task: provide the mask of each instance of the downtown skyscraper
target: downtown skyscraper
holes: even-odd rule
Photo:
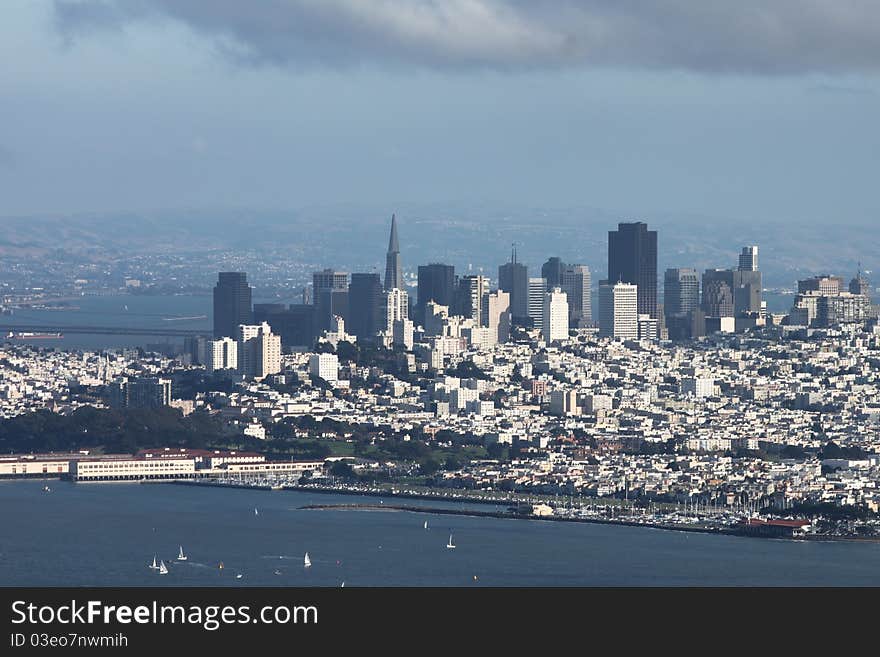
[[[404,290],[404,286],[401,260],[396,219],[396,215],[392,214],[392,218],[388,249],[386,256],[386,265],[384,287],[385,290],[399,289]]]
[[[608,282],[611,286],[619,282],[637,285],[637,298],[638,314],[658,319],[657,292],[657,231],[648,231],[647,224],[641,222],[619,223],[617,231],[608,231]]]
[[[529,291],[529,282],[527,266],[517,261],[516,250],[514,247],[511,254],[511,261],[500,266],[498,272],[498,281],[499,289],[510,294],[510,311],[512,320],[520,322],[526,321],[529,315],[528,309]]]
[[[235,338],[238,334],[238,326],[244,324],[250,324],[252,320],[252,290],[247,281],[246,272],[219,272],[218,281],[213,290],[213,330],[215,338],[228,337]]]

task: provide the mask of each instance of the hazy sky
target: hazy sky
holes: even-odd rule
[[[879,218],[880,6],[875,0],[663,0],[189,0],[4,0],[0,9],[0,216],[170,208],[287,208],[337,202],[377,203],[500,200],[539,206],[585,205],[638,212],[689,212],[775,221],[865,222]]]

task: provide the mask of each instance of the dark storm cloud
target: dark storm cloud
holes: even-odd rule
[[[167,18],[181,22],[214,39],[225,50],[245,60],[286,65],[326,64],[337,65],[372,62],[450,69],[478,67],[505,70],[563,67],[596,67],[674,69],[713,72],[741,72],[765,74],[827,72],[876,72],[880,67],[880,4],[872,0],[340,0],[56,0],[57,20],[66,34],[75,35],[83,26],[115,26],[129,21]]]

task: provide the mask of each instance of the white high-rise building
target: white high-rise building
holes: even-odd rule
[[[638,339],[638,320],[637,285],[619,282],[615,284],[605,282],[599,286],[599,312],[600,336],[628,339]]]
[[[338,380],[338,373],[339,367],[338,356],[334,354],[324,353],[310,355],[309,360],[309,374],[313,377],[318,377],[329,382],[333,382]]]
[[[281,371],[281,340],[280,336],[273,334],[270,326],[266,321],[258,325],[239,325],[238,354],[238,370],[241,374],[259,379]]]
[[[235,340],[228,337],[224,337],[213,341],[209,341],[206,353],[205,365],[207,372],[212,372],[220,370],[238,370],[238,346]]]
[[[591,287],[591,276],[589,268],[584,265],[568,265],[562,272],[561,288],[566,293],[569,307],[569,316],[570,326],[574,328],[590,324],[592,320],[591,299],[590,291]]]
[[[394,330],[394,322],[396,321],[409,319],[408,314],[409,307],[408,294],[405,290],[398,288],[394,288],[384,292],[383,316],[384,314],[384,330],[388,335],[392,335]]]
[[[555,340],[564,340],[568,338],[569,315],[567,296],[558,286],[551,291],[545,293],[542,314],[542,327],[541,331],[545,341],[549,343]]]
[[[543,323],[543,310],[544,296],[546,292],[546,278],[528,278],[528,316],[533,321],[533,328],[542,329]]]
[[[468,275],[461,278],[459,284],[459,299],[460,313],[463,317],[472,319],[480,323],[484,315],[483,304],[485,295],[489,292],[489,279],[481,275]]]
[[[510,333],[510,296],[508,292],[498,290],[485,295],[482,308],[483,314],[481,324],[489,329],[493,343],[506,343]]]

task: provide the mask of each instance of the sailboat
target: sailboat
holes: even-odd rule
[[[160,562],[159,573],[159,574],[163,575],[168,573],[169,572],[163,560],[163,561]]]
[[[343,580],[340,587],[344,587],[345,586],[345,582]]]
[[[255,506],[254,511],[254,515],[257,516],[259,515],[258,509]]]
[[[428,528],[428,522],[426,519],[424,522],[424,529],[427,530]]]
[[[454,545],[452,532],[450,534],[449,539],[446,547],[449,549],[453,549],[457,546]]]
[[[311,562],[308,552],[306,552],[304,558],[304,567],[309,567],[312,565]]]
[[[179,546],[179,554],[177,558],[178,561],[186,561],[188,558],[184,553],[182,546]]]
[[[157,564],[157,558],[155,554],[152,563],[149,567],[150,569],[157,570],[160,568]]]

